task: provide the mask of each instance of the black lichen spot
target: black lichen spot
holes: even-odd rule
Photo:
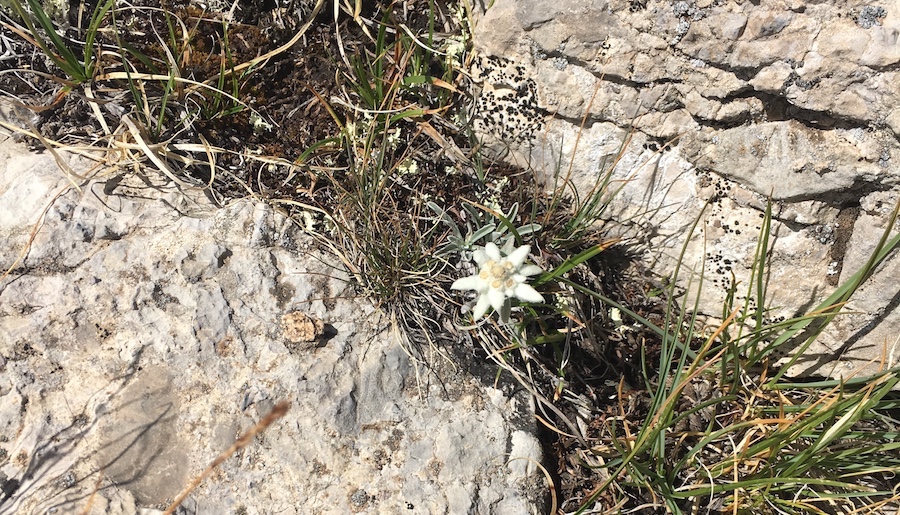
[[[0,498],[0,502],[5,501],[10,498],[19,488],[21,484],[19,480],[11,478],[4,481],[0,487],[0,492],[2,492],[2,498]]]
[[[518,143],[527,143],[533,140],[544,127],[544,114],[538,106],[536,83],[527,76],[524,66],[515,64],[510,60],[489,55],[480,62],[481,70],[478,75],[486,86],[476,101],[474,107],[474,121],[478,129],[496,136],[503,141]]]
[[[785,90],[793,85],[800,89],[800,90],[807,91],[814,88],[821,80],[820,78],[806,79],[800,77],[797,73],[792,71],[787,78],[782,86],[782,90]]]
[[[367,506],[371,499],[365,490],[361,489],[358,489],[352,493],[350,497],[350,501],[355,509],[361,509]]]
[[[856,24],[863,28],[868,29],[877,25],[881,25],[880,19],[886,17],[887,12],[883,7],[863,6],[859,11],[856,18]]]

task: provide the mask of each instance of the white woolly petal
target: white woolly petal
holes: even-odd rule
[[[522,283],[524,284],[519,284],[515,291],[515,297],[523,301],[528,302],[536,303],[544,301],[542,295],[529,285]]]
[[[493,242],[489,242],[484,246],[484,251],[487,256],[495,261],[500,261],[502,258],[499,248]]]
[[[531,276],[539,274],[543,272],[542,268],[536,265],[532,264],[527,264],[519,268],[517,272],[524,276]]]
[[[490,303],[486,295],[480,295],[478,300],[473,310],[473,319],[478,320],[483,317],[487,310],[490,305]]]
[[[486,285],[484,281],[477,275],[457,279],[450,287],[453,290],[472,290],[481,291]]]
[[[485,294],[491,306],[497,311],[501,309],[504,302],[506,298],[502,291],[492,288]]]
[[[484,265],[489,259],[483,248],[478,248],[473,251],[473,258],[475,262],[479,265],[479,267]]]
[[[530,252],[530,246],[525,245],[520,247],[519,247],[508,256],[507,259],[515,268],[520,267],[524,263]]]

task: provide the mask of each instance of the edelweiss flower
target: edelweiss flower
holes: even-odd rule
[[[531,250],[529,245],[521,246],[504,256],[495,243],[488,243],[482,248],[476,249],[473,253],[474,260],[479,267],[478,274],[456,280],[450,287],[455,290],[474,290],[479,294],[472,314],[475,320],[480,319],[490,306],[499,313],[502,323],[508,321],[512,297],[527,302],[543,302],[543,296],[525,282],[528,277],[542,272],[541,268],[532,264],[523,264]]]

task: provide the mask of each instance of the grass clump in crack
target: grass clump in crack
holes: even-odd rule
[[[657,364],[645,362],[648,372],[638,392],[626,392],[620,383],[616,409],[595,419],[600,429],[585,466],[596,466],[598,483],[579,500],[579,514],[603,506],[640,504],[673,513],[687,513],[700,509],[733,513],[790,513],[877,512],[897,499],[891,479],[900,466],[896,456],[897,423],[892,414],[897,404],[891,390],[897,385],[899,369],[886,366],[874,376],[806,383],[787,379],[785,373],[883,259],[900,245],[900,236],[889,237],[897,215],[896,209],[881,241],[864,267],[810,313],[775,323],[765,322],[761,311],[733,305],[733,295],[723,307],[723,322],[709,335],[697,333],[694,315],[679,314],[671,301],[666,308],[666,324],[653,327],[660,332],[662,346]],[[766,212],[747,295],[765,307],[765,284],[771,211]],[[785,348],[789,350],[787,361],[775,367],[774,351]]]
[[[736,513],[876,513],[899,502],[895,477],[900,468],[896,453],[900,431],[896,413],[900,368],[891,364],[886,348],[880,371],[871,376],[806,382],[788,378],[787,373],[877,267],[900,246],[900,235],[892,235],[898,204],[877,247],[862,269],[810,312],[774,322],[766,319],[771,210],[765,212],[743,305],[736,304],[737,282],[722,307],[722,322],[711,332],[700,331],[698,303],[703,292],[703,274],[690,276],[687,283],[698,282],[696,298],[684,298],[674,279],[668,286],[643,284],[638,296],[604,277],[605,257],[611,242],[587,244],[598,239],[596,232],[586,231],[574,239],[549,232],[562,226],[571,235],[572,225],[547,223],[525,237],[508,236],[541,252],[531,257],[547,270],[530,281],[544,302],[524,302],[510,313],[477,324],[481,310],[459,322],[503,372],[519,381],[538,401],[538,417],[553,434],[560,467],[561,513],[619,513],[624,511],[671,513],[721,512]],[[494,219],[484,225],[452,230],[453,246],[465,263],[465,253],[493,234],[496,226],[514,227],[501,213],[493,212]],[[539,206],[517,223],[545,220]],[[683,250],[673,277],[683,274]],[[603,200],[588,199],[586,205],[602,205]]]
[[[403,340],[420,342],[442,333],[438,320],[448,317],[447,307],[454,305],[443,284],[451,279],[452,265],[439,248],[446,243],[447,229],[428,206],[453,202],[458,195],[480,187],[465,170],[466,155],[456,142],[465,140],[463,131],[450,122],[447,115],[460,109],[458,85],[465,80],[462,72],[465,55],[459,47],[451,51],[447,48],[460,42],[436,31],[438,22],[447,30],[457,30],[458,18],[432,4],[427,10],[406,19],[401,8],[385,8],[370,40],[347,41],[357,51],[347,54],[347,64],[340,76],[340,94],[328,98],[318,95],[339,128],[338,136],[323,140],[302,159],[316,177],[311,200],[317,204],[294,207],[325,216],[318,234],[340,256],[362,291],[373,297],[407,333],[415,333],[418,337]]]
[[[471,200],[449,207],[429,202],[429,209],[450,229],[439,253],[457,268],[456,289],[477,290],[471,319],[465,307],[455,324],[497,364],[499,372],[514,378],[538,400],[539,418],[556,437],[563,513],[617,513],[622,511],[692,513],[704,510],[734,513],[876,513],[899,502],[895,477],[900,468],[895,388],[900,380],[900,368],[891,365],[887,350],[878,374],[817,382],[792,380],[786,374],[878,266],[900,246],[900,235],[891,235],[898,215],[894,212],[876,249],[860,271],[808,313],[773,322],[766,319],[771,209],[766,209],[743,305],[736,304],[737,282],[722,307],[721,322],[711,333],[699,330],[699,301],[703,291],[703,273],[687,278],[699,284],[695,299],[686,298],[676,285],[683,272],[684,249],[670,284],[643,286],[642,295],[626,294],[604,274],[604,257],[614,241],[604,241],[595,227],[616,190],[612,176],[615,159],[584,198],[559,193],[570,186],[567,174],[557,173],[549,194],[519,181],[513,187],[529,190],[522,204],[489,207]],[[490,260],[500,262],[516,248],[521,252],[511,267],[524,266],[526,254],[546,272],[531,270],[515,281],[537,291],[519,296],[482,287],[492,276],[482,268]],[[499,319],[482,318],[488,304],[500,312]],[[506,202],[517,198],[510,190]]]

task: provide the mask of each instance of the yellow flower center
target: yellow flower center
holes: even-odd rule
[[[479,278],[489,283],[490,287],[495,289],[508,288],[512,288],[515,284],[513,277],[515,271],[512,264],[506,260],[501,260],[499,263],[493,260],[489,260],[482,267],[479,273]]]

